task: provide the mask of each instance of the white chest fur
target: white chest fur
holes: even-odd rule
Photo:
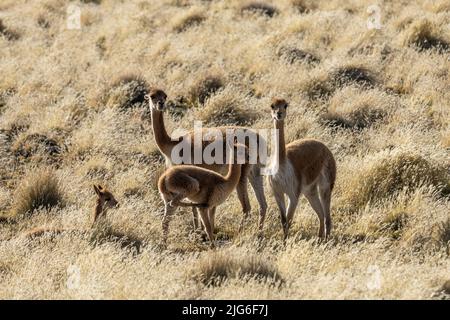
[[[272,175],[269,175],[269,182],[273,189],[280,191],[285,194],[294,196],[298,191],[298,183],[293,166],[289,160],[287,160],[283,163],[280,163],[278,170]]]

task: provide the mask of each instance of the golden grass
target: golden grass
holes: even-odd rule
[[[421,155],[403,154],[399,154],[379,159],[370,169],[361,173],[361,175],[355,175],[350,182],[350,187],[347,193],[346,202],[350,208],[361,208],[368,204],[393,196],[400,191],[411,192],[422,186],[432,186],[444,196],[450,195],[450,177],[445,167],[433,163],[425,159]]]
[[[33,211],[42,208],[48,209],[62,204],[64,200],[64,196],[58,179],[51,170],[41,170],[30,172],[27,176],[22,179],[21,183],[17,189],[14,196],[14,203],[12,209],[13,215],[21,215],[33,213]]]
[[[447,299],[450,264],[449,133],[450,106],[448,45],[448,0],[381,3],[382,29],[367,30],[367,9],[374,1],[301,0],[263,1],[88,1],[50,0],[46,1],[1,1],[0,48],[0,209],[0,298],[30,299]],[[287,141],[313,136],[327,144],[336,156],[338,172],[332,203],[333,230],[329,243],[317,242],[318,220],[307,201],[302,197],[293,222],[291,236],[284,245],[278,209],[267,184],[266,193],[269,207],[262,239],[257,234],[258,204],[250,191],[252,211],[244,231],[237,233],[242,211],[235,193],[216,211],[217,249],[210,252],[207,240],[193,230],[191,209],[181,207],[172,218],[167,248],[161,244],[161,220],[164,208],[155,183],[164,169],[164,159],[155,145],[148,110],[143,98],[149,87],[161,87],[168,95],[168,109],[164,117],[169,134],[179,128],[191,130],[194,120],[203,120],[205,125],[244,125],[257,129],[271,129],[270,98],[278,95],[291,103],[285,129]],[[92,183],[107,184],[121,204],[92,229],[90,224],[95,198]],[[70,3],[81,7],[81,30],[67,30],[66,9]],[[70,230],[30,238],[21,236],[32,230]],[[376,268],[382,277],[379,286],[373,287],[372,272]],[[75,269],[81,279],[76,287],[69,286]]]

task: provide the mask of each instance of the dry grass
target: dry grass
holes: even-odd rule
[[[50,0],[46,1],[1,1],[0,46],[0,221],[0,298],[25,299],[344,299],[447,299],[450,264],[449,131],[450,108],[448,44],[449,4],[446,0],[379,3],[382,13],[381,30],[367,30],[367,9],[374,1],[301,0],[263,1],[88,1]],[[333,230],[329,243],[317,242],[317,217],[305,199],[301,199],[287,243],[283,243],[277,206],[266,184],[269,207],[263,238],[257,236],[258,204],[251,192],[252,213],[242,233],[237,233],[242,211],[235,193],[218,209],[216,217],[217,250],[211,251],[201,234],[193,232],[191,210],[181,208],[171,221],[169,247],[161,246],[161,221],[163,206],[155,184],[164,169],[164,159],[156,147],[144,98],[150,85],[159,87],[168,93],[168,109],[164,117],[169,134],[179,128],[191,130],[194,120],[202,120],[209,125],[246,125],[258,130],[272,128],[269,107],[271,97],[280,96],[291,102],[285,128],[287,141],[311,136],[325,142],[336,156],[338,172],[332,203]],[[107,184],[121,204],[119,208],[109,210],[103,221],[91,229],[90,219],[95,201],[92,183]],[[81,6],[81,30],[67,30],[66,9],[69,4]],[[373,286],[372,269],[380,271],[381,279],[378,288]],[[69,286],[74,270],[79,273],[79,285]],[[22,237],[33,230],[35,237]]]
[[[21,184],[16,191],[14,197],[14,203],[12,209],[13,215],[20,215],[29,214],[38,209],[43,208],[48,209],[62,204],[64,200],[64,196],[60,186],[59,180],[51,170],[36,170],[38,171],[31,172],[21,180]]]
[[[241,11],[245,13],[246,12],[248,12],[263,15],[268,17],[272,17],[278,13],[278,9],[275,7],[269,4],[262,2],[250,2],[242,6]]]
[[[275,266],[269,263],[265,260],[256,256],[252,256],[236,257],[227,253],[220,252],[218,253],[213,252],[202,257],[197,264],[188,274],[188,278],[196,281],[208,286],[219,286],[229,279],[238,278],[250,280],[250,279],[268,282],[282,283],[283,281]]]
[[[374,203],[382,199],[395,196],[398,192],[402,191],[410,193],[422,186],[431,186],[444,196],[450,195],[450,177],[446,168],[437,163],[433,163],[419,155],[401,153],[396,155],[391,155],[379,159],[371,166],[359,175],[355,175],[349,183],[351,187],[346,191],[347,195],[346,203],[351,207],[356,208],[361,208],[371,203]]]

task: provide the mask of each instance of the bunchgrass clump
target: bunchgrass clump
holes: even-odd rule
[[[22,179],[15,193],[12,211],[13,215],[21,215],[30,214],[34,211],[41,208],[49,209],[53,207],[62,205],[64,202],[64,195],[61,184],[54,171],[47,169],[42,169],[31,172]]]
[[[139,107],[143,107],[145,103],[145,96],[149,93],[149,88],[148,84],[145,79],[140,76],[132,74],[127,74],[119,77],[113,82],[108,90],[104,94],[103,99],[106,106],[115,108],[119,108],[121,110],[127,110],[131,108]]]
[[[400,153],[400,154],[382,159],[376,162],[372,167],[358,175],[355,175],[347,191],[346,201],[352,208],[357,209],[361,208],[369,203],[373,203],[393,196],[400,191],[411,192],[422,186],[431,186],[438,190],[441,195],[446,196],[450,193],[450,178],[445,168],[419,155],[406,153]]]
[[[99,220],[93,227],[91,231],[88,239],[90,244],[94,246],[104,245],[109,243],[117,246],[122,249],[130,250],[135,253],[139,253],[143,244],[143,240],[140,238],[130,233],[124,232],[117,230],[106,221],[104,220]]]
[[[317,5],[315,1],[313,0],[291,0],[291,4],[292,6],[298,13],[305,14],[309,13],[314,10],[317,9]]]
[[[275,7],[271,5],[267,4],[263,2],[251,2],[246,4],[241,7],[241,12],[246,13],[252,13],[261,15],[269,17],[272,17],[278,14],[278,9]]]
[[[370,88],[375,86],[376,82],[375,76],[372,73],[372,72],[365,68],[348,66],[349,67],[345,67],[339,68],[331,73],[331,80],[336,86],[341,87],[349,85],[358,85],[358,86]]]
[[[217,75],[209,74],[199,78],[192,86],[189,91],[189,99],[193,104],[197,103],[204,104],[208,98],[215,94],[224,87],[224,82],[223,78]]]
[[[441,39],[442,32],[440,32],[436,25],[430,21],[426,20],[422,20],[416,22],[412,24],[410,28],[407,32],[404,39],[404,44],[408,46],[412,47],[418,50],[418,51],[435,50],[440,53],[450,52],[450,45],[448,41],[442,38]]]
[[[174,18],[173,25],[173,30],[180,33],[180,32],[184,32],[190,28],[194,27],[199,25],[206,19],[204,14],[196,10],[192,10],[188,12]]]
[[[256,113],[250,110],[244,110],[241,106],[239,99],[229,93],[226,93],[217,95],[209,99],[205,107],[198,111],[198,118],[209,126],[229,126],[233,125],[240,126],[251,125],[258,117]]]
[[[2,20],[0,18],[0,36],[3,36],[6,40],[11,41],[17,40],[20,38],[19,33],[7,27],[6,26]]]
[[[262,258],[252,255],[248,255],[244,257],[235,257],[232,255],[221,252],[213,252],[200,259],[195,267],[188,273],[188,277],[207,286],[219,286],[229,279],[239,279],[248,280],[252,279],[274,283],[281,283],[283,280],[276,267],[272,264]]]
[[[300,63],[312,64],[316,64],[320,62],[320,59],[311,53],[294,47],[287,46],[283,46],[279,48],[278,52],[278,56],[283,59],[283,60],[289,64]]]
[[[328,126],[355,130],[359,130],[367,128],[386,118],[390,109],[395,106],[395,100],[379,90],[364,90],[354,87],[347,87],[335,93],[330,100],[327,112],[321,116],[321,120]]]
[[[29,158],[35,155],[39,155],[43,156],[54,157],[58,156],[62,151],[62,149],[58,142],[54,139],[47,136],[43,134],[36,133],[28,135],[24,135],[20,137],[13,144],[11,149],[14,154],[18,157],[25,158]]]

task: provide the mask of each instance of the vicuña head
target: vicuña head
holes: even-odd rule
[[[117,201],[112,193],[102,186],[100,185],[95,185],[94,183],[94,190],[97,196],[93,222],[94,224],[98,219],[99,217],[105,215],[107,210],[107,209],[112,208],[118,207],[119,205],[118,201]]]
[[[281,121],[285,119],[287,110],[288,104],[285,99],[278,98],[274,98],[272,99],[271,108],[272,112],[271,110],[273,120],[277,121]]]
[[[152,89],[151,89],[148,96],[150,107],[151,109],[155,109],[159,111],[164,111],[166,101],[167,97],[166,93],[162,90],[160,89],[154,88]]]

